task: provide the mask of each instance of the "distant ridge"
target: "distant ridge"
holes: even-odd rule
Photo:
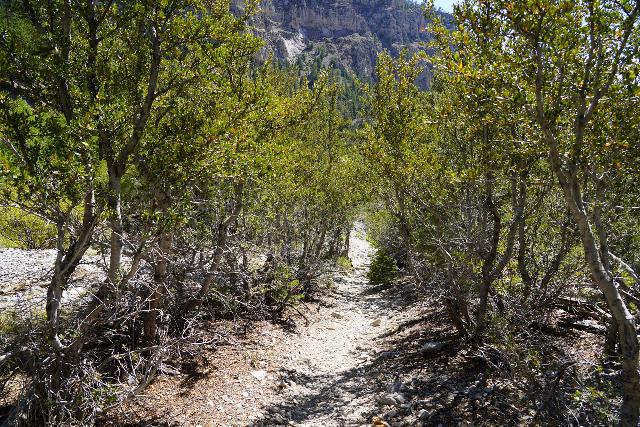
[[[263,0],[260,13],[254,18],[255,31],[266,41],[265,55],[273,54],[276,59],[302,68],[312,72],[331,65],[366,80],[373,77],[377,54],[385,49],[395,56],[404,48],[414,51],[421,48],[430,37],[426,29],[427,23],[420,5],[407,0]],[[443,13],[444,22],[451,22],[451,16]],[[235,7],[242,7],[240,0],[238,0]]]

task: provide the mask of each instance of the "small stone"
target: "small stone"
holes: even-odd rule
[[[398,406],[406,402],[406,398],[402,394],[398,393],[387,393],[378,397],[378,403],[382,406]]]
[[[274,421],[278,423],[285,423],[286,421],[283,415],[277,413],[273,415],[272,414],[271,419]]]
[[[251,375],[258,380],[261,381],[267,378],[268,373],[264,370],[259,370],[255,371],[252,371]]]
[[[375,320],[370,324],[375,327],[376,327],[380,326],[382,322],[381,319],[377,319]]]
[[[130,374],[128,377],[127,382],[129,386],[132,386],[136,385],[137,382],[135,376],[134,376]]]
[[[384,394],[380,396],[379,396],[377,400],[378,404],[382,406],[393,406],[397,404],[396,399],[395,399],[393,394]]]
[[[442,342],[429,342],[425,344],[421,347],[420,351],[426,353],[433,353],[438,352],[444,348],[446,344]]]
[[[337,319],[344,319],[345,317],[345,316],[337,312],[333,312],[332,311],[331,316]]]

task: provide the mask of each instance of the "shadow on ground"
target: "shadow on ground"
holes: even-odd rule
[[[465,421],[468,415],[492,419],[483,402],[491,392],[485,383],[483,372],[486,367],[478,359],[464,356],[461,351],[468,347],[459,341],[440,312],[432,308],[440,305],[418,300],[417,290],[413,289],[398,295],[397,288],[381,290],[382,295],[365,292],[361,296],[385,311],[403,312],[410,311],[416,314],[392,329],[382,333],[373,340],[376,349],[369,360],[356,368],[348,370],[330,378],[326,376],[301,375],[293,370],[284,372],[295,382],[313,390],[311,394],[299,397],[294,400],[274,405],[266,409],[264,416],[253,425],[272,426],[288,422],[303,423],[318,420],[330,420],[337,425],[366,425],[375,416],[381,416],[393,425],[448,425]],[[374,403],[365,408],[359,406],[362,401],[375,402],[388,393],[400,393],[406,401],[386,407]],[[422,346],[428,342],[442,342],[446,344],[442,350],[434,354],[421,351]],[[343,413],[350,411],[362,411],[357,420]],[[450,364],[454,359],[457,365],[453,370]],[[504,422],[504,413],[499,420]]]

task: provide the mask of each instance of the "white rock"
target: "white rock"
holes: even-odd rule
[[[446,344],[442,342],[428,342],[423,345],[420,350],[421,352],[430,353],[438,352],[444,348]]]
[[[428,418],[430,414],[429,413],[426,409],[421,409],[418,414],[418,418],[422,421],[426,421]]]
[[[264,370],[259,370],[255,371],[252,371],[251,375],[258,380],[262,381],[262,380],[266,379],[268,375],[266,371]]]

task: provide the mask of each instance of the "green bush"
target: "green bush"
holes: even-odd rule
[[[287,307],[297,305],[304,297],[300,281],[294,277],[292,270],[288,266],[282,265],[276,268],[273,275],[273,280],[269,282],[263,290],[267,305],[270,306],[272,311],[279,314],[283,313]]]
[[[375,286],[378,285],[389,285],[398,273],[398,267],[394,258],[387,254],[386,251],[378,250],[373,260],[369,271],[367,275],[370,284]]]
[[[341,256],[336,259],[336,263],[338,267],[339,267],[345,271],[351,271],[353,270],[353,266],[351,261],[348,257],[344,256]]]
[[[29,214],[19,209],[10,207],[6,208],[0,208],[0,247],[8,247],[22,249],[45,249],[55,247],[56,231],[53,225],[34,215]]]

